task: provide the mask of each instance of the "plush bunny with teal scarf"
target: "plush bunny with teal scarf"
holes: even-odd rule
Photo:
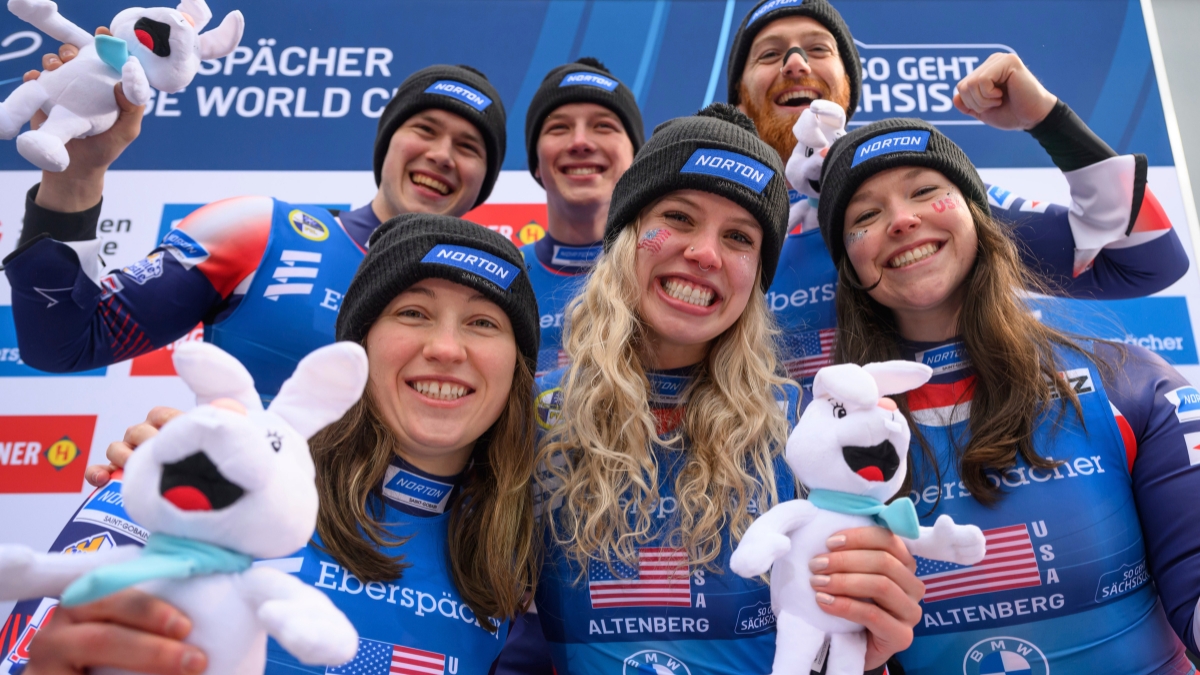
[[[785,458],[798,480],[809,489],[808,498],[777,504],[750,526],[731,557],[730,567],[746,579],[771,571],[771,596],[777,631],[774,675],[806,675],[828,638],[828,675],[860,675],[864,670],[866,638],[862,625],[821,612],[816,603],[807,562],[828,550],[825,541],[836,532],[875,524],[892,530],[914,555],[964,565],[976,564],[985,556],[985,537],[977,526],[956,524],[944,514],[930,527],[920,527],[914,505],[906,496],[886,504],[900,489],[905,479],[911,431],[895,402],[886,397],[921,387],[933,374],[925,364],[901,361],[862,365],[843,364],[820,369],[813,380],[813,398],[788,440]]]
[[[305,664],[335,666],[353,659],[359,641],[353,625],[322,592],[269,565],[253,565],[253,560],[284,557],[306,546],[315,529],[318,507],[315,472],[306,439],[344,414],[361,396],[367,379],[367,358],[360,345],[343,341],[317,350],[303,359],[265,411],[248,372],[236,359],[208,342],[178,345],[174,355],[175,370],[197,396],[197,408],[168,422],[155,437],[141,445],[126,464],[122,498],[128,515],[152,533],[145,547],[127,546],[84,555],[38,554],[25,547],[0,546],[0,601],[61,595],[64,606],[86,603],[131,586],[165,599],[188,615],[195,626],[186,640],[206,651],[210,675],[260,675],[264,669],[268,634]],[[115,675],[125,671],[93,669],[94,675]]]

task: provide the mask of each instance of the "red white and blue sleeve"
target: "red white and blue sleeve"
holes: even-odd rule
[[[267,197],[241,197],[215,202],[199,209],[180,222],[149,255],[129,266],[110,273],[102,271],[96,229],[100,206],[78,214],[60,214],[35,205],[36,185],[27,196],[25,224],[17,249],[3,260],[4,270],[12,289],[12,309],[22,361],[35,368],[50,372],[75,372],[112,364],[157,349],[187,334],[200,322],[211,323],[227,315],[242,298],[265,250],[270,232],[273,200]]]
[[[1070,187],[1071,203],[1069,207],[1024,199],[996,185],[988,186],[988,196],[994,217],[1011,226],[1026,265],[1044,279],[1056,294],[1089,299],[1120,299],[1146,296],[1164,289],[1182,277],[1189,265],[1185,250],[1162,206],[1147,185],[1147,161],[1144,155],[1119,155],[1094,134],[1061,99],[1047,118],[1030,131],[1064,175]]]
[[[1196,624],[1197,604],[1200,599],[1200,508],[1194,506],[1200,490],[1200,392],[1159,356],[1141,347],[1096,343],[1096,356],[1112,365],[1111,372],[1101,375],[1125,442],[1126,458],[1131,469],[1134,497],[1143,533],[1149,567],[1168,618],[1177,635],[1192,652],[1200,652],[1200,625]]]

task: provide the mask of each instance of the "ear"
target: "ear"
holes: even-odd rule
[[[205,1],[206,0],[181,0],[180,4],[176,7],[176,11],[186,14],[193,20],[195,30],[199,33],[208,24],[212,17],[212,13]]]
[[[232,53],[239,43],[244,31],[244,19],[240,11],[235,10],[227,15],[218,27],[214,29],[199,35],[200,59],[205,60],[220,58]]]
[[[872,407],[878,402],[879,394],[875,380],[859,366],[855,364],[840,364],[820,369],[816,374],[813,385],[813,395],[818,398],[827,397],[850,403],[857,407]]]
[[[174,349],[173,362],[177,373],[195,394],[198,405],[204,405],[220,398],[232,398],[243,404],[250,411],[262,411],[261,401],[254,387],[253,379],[244,366],[235,358],[214,345],[203,342],[185,342]]]
[[[894,360],[885,362],[867,364],[862,368],[873,377],[877,383],[881,397],[900,393],[915,389],[926,383],[932,375],[932,369],[927,365],[915,362]]]
[[[359,344],[343,341],[315,350],[299,362],[295,372],[283,385],[267,410],[279,415],[306,438],[310,438],[321,429],[340,418],[362,395],[368,376],[368,363],[365,351]]]

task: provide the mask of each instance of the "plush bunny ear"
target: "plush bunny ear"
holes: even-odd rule
[[[218,27],[198,36],[201,60],[221,58],[233,52],[239,43],[244,31],[244,18],[240,11],[235,10],[227,15]]]
[[[235,358],[214,345],[203,342],[186,342],[174,348],[173,362],[177,373],[195,394],[198,405],[204,405],[220,398],[232,398],[246,406],[248,411],[262,411],[262,405],[251,376],[244,366]]]
[[[284,383],[268,409],[284,419],[307,439],[329,424],[339,419],[362,395],[368,376],[367,355],[359,344],[344,341],[335,343],[314,351],[300,361],[293,375]]]
[[[181,0],[180,4],[176,7],[176,11],[188,15],[193,21],[195,30],[198,32],[202,31],[212,18],[212,13],[205,1],[206,0]]]
[[[862,366],[864,370],[872,376],[877,383],[880,396],[886,396],[901,393],[915,389],[926,383],[932,375],[932,369],[924,364],[908,361],[893,360],[885,362],[872,363]]]
[[[816,374],[813,384],[813,395],[817,398],[832,398],[844,403],[849,403],[856,407],[875,407],[879,397],[876,381],[857,364],[840,364],[820,369]]]

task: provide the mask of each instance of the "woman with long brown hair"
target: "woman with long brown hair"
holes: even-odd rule
[[[1193,673],[1180,641],[1196,649],[1193,618],[1200,593],[1200,519],[1193,505],[1200,481],[1192,435],[1200,431],[1200,394],[1166,362],[1147,350],[1070,335],[1042,323],[1027,299],[1045,288],[1024,269],[1010,235],[992,219],[981,179],[960,148],[921,120],[899,119],[866,125],[836,142],[827,157],[822,176],[821,231],[839,271],[837,361],[860,363],[906,358],[936,364],[933,380],[899,400],[915,429],[910,492],[925,525],[943,514],[980,526],[987,536],[988,556],[976,566],[962,567],[918,560],[917,573],[926,586],[924,613],[912,647],[896,656],[909,674],[945,672],[947,665],[961,663],[965,673],[1034,672]]]
[[[320,499],[316,536],[307,547],[288,558],[268,562],[323,590],[353,622],[361,638],[354,661],[328,671],[301,664],[272,641],[268,646],[267,673],[325,673],[388,672],[440,672],[474,675],[487,674],[505,644],[508,621],[528,606],[539,564],[532,512],[534,448],[533,374],[538,351],[539,331],[536,301],[519,250],[503,237],[471,222],[447,216],[408,213],[381,225],[372,236],[368,252],[343,299],[337,321],[337,338],[361,343],[368,353],[369,381],[360,402],[310,441]],[[35,641],[27,672],[49,674],[81,672],[88,666],[115,665],[137,672],[196,673],[204,669],[204,656],[176,641],[187,632],[186,619],[132,591],[95,607],[72,608],[70,623],[49,624],[47,646],[85,638],[103,648],[73,652],[69,663]],[[156,408],[151,422],[130,429],[126,437],[143,443],[169,415]],[[134,613],[149,606],[157,616],[172,616],[169,630]],[[141,646],[139,652],[116,653],[112,645]],[[118,459],[128,456],[127,446],[116,453]]]
[[[731,551],[754,518],[778,502],[796,497],[796,483],[780,455],[799,406],[800,388],[780,375],[774,326],[763,295],[774,275],[786,224],[786,188],[777,154],[758,138],[748,117],[720,103],[660,126],[615,187],[604,242],[606,249],[583,290],[568,308],[565,346],[570,365],[539,379],[538,416],[546,432],[539,453],[539,509],[547,528],[548,549],[536,597],[538,613],[559,675],[648,672],[699,675],[770,671],[775,652],[774,618],[766,582],[739,578],[727,568]],[[897,539],[878,527],[836,534],[829,542],[831,553],[811,561],[824,611],[864,623],[870,632],[868,663],[873,669],[909,643],[921,590],[908,566],[913,562]],[[810,664],[776,664],[776,672],[808,672]]]

